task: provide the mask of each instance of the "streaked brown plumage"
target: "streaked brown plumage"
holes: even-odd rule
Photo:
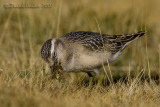
[[[53,68],[57,63],[64,70],[62,71],[70,72],[70,71],[74,72],[83,71],[88,73],[91,71],[98,73],[99,68],[102,66],[102,62],[104,64],[110,63],[116,60],[121,53],[123,49],[127,46],[138,37],[140,37],[145,34],[144,30],[134,34],[114,35],[109,35],[91,32],[80,31],[78,32],[72,32],[65,35],[59,38],[55,39],[49,39],[49,40],[45,42],[41,50],[41,55],[44,60],[51,66],[52,66],[52,71],[54,70]]]

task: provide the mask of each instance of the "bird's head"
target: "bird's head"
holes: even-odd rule
[[[41,49],[41,56],[45,62],[46,62],[50,65],[51,71],[52,73],[54,70],[54,66],[56,65],[57,61],[57,55],[55,49],[55,43],[56,39],[50,39],[46,41],[43,45]]]

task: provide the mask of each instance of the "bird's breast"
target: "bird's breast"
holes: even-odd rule
[[[64,65],[63,67],[64,71],[76,71],[74,72],[79,71],[92,70],[97,67],[101,66],[102,64],[106,64],[108,61],[110,57],[110,54],[106,52],[107,53],[102,52],[104,53],[86,53],[82,52],[84,53],[74,54],[73,55],[69,62],[65,64]]]

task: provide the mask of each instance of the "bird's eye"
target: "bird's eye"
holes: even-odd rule
[[[53,57],[56,57],[57,55],[55,51],[53,54]]]

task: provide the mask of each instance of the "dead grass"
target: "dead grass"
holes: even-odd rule
[[[49,106],[70,106],[68,107],[77,106],[94,106],[98,107],[103,106],[147,106],[159,106],[160,102],[160,90],[159,86],[160,62],[159,56],[160,52],[159,44],[160,38],[159,36],[160,32],[160,26],[159,1],[134,0],[130,1],[126,0],[106,0],[98,0],[100,1],[92,0],[83,0],[79,1],[69,0],[41,1],[43,0],[35,1],[29,1],[25,3],[39,5],[48,3],[53,5],[51,8],[16,8],[4,9],[4,4],[12,2],[2,0],[0,2],[0,107],[21,107],[36,106],[40,107]],[[59,78],[52,80],[50,78],[50,72],[49,68],[42,60],[40,56],[40,50],[43,43],[49,38],[61,36],[69,32],[76,31],[90,31],[99,32],[99,29],[102,33],[113,34],[132,33],[141,30],[148,30],[147,35],[136,41],[128,47],[116,62],[110,65],[111,72],[113,77],[113,81],[111,84],[105,74],[103,68],[101,71],[101,75],[94,78],[92,82],[91,82],[86,74],[82,73],[62,73]],[[18,0],[13,2],[14,5],[18,4],[22,4],[22,1]],[[111,77],[108,67],[105,67],[110,79]]]

